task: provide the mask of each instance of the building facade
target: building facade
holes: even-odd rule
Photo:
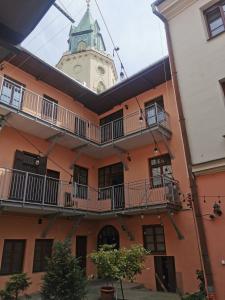
[[[175,64],[175,74],[177,74],[179,89],[184,116],[191,158],[191,168],[197,187],[198,196],[194,195],[199,207],[198,217],[202,224],[203,232],[198,232],[205,240],[202,244],[202,250],[205,255],[205,273],[208,284],[208,292],[215,298],[220,300],[224,299],[225,291],[223,280],[225,276],[224,257],[224,237],[223,233],[225,225],[223,213],[224,209],[225,193],[224,183],[225,175],[225,144],[224,135],[225,121],[224,117],[225,85],[225,72],[224,68],[225,58],[225,2],[204,0],[176,1],[155,1],[154,11],[166,24],[168,42],[171,59]]]
[[[80,262],[87,275],[96,275],[96,270],[86,255],[104,243],[114,244],[118,247],[127,247],[136,243],[144,245],[151,253],[146,260],[146,267],[137,280],[152,290],[161,290],[163,284],[168,291],[184,293],[196,291],[198,286],[195,273],[201,266],[194,220],[192,211],[186,199],[190,191],[178,113],[171,77],[168,58],[165,58],[112,88],[105,94],[96,94],[24,50],[20,49],[16,54],[9,55],[2,61],[0,75],[1,80],[0,103],[1,126],[0,137],[0,184],[1,218],[0,261],[1,267],[0,286],[3,287],[11,274],[23,271],[31,277],[32,285],[29,292],[35,292],[40,290],[41,279],[45,270],[44,257],[51,255],[52,244],[57,240],[71,239],[73,253],[81,258]]]
[[[103,38],[101,34],[99,25],[96,19],[94,20],[88,7],[78,26],[71,26],[68,42],[69,46],[69,50],[64,53],[57,65],[58,68],[70,76],[97,93],[101,93],[115,84],[117,80],[117,71],[112,57],[106,53],[106,49]]]

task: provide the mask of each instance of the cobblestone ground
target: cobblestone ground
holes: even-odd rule
[[[128,300],[179,300],[181,299],[178,294],[166,293],[152,292],[148,290],[141,285],[135,284],[124,284],[124,288],[125,298]],[[91,282],[88,286],[88,293],[85,299],[86,300],[100,300],[100,288],[103,284],[103,283],[99,281]],[[116,294],[115,300],[117,300],[121,299],[121,294],[119,286],[117,284],[115,285],[117,292],[117,296]],[[41,300],[40,295],[36,295],[32,297],[32,300]]]

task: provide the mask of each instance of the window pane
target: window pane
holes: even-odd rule
[[[164,230],[162,226],[159,226],[155,227],[155,232],[157,235],[160,234],[164,234]]]
[[[225,27],[224,28],[223,20],[221,16],[220,10],[221,9],[217,8],[213,11],[214,12],[208,13],[207,17],[209,25],[209,26],[212,36],[214,36],[219,33],[224,31]]]
[[[6,240],[5,239],[4,244],[2,259],[1,270],[1,274],[13,274],[20,273],[22,272],[24,255],[25,247],[25,240]]]
[[[155,247],[153,243],[150,243],[146,244],[146,246],[147,250],[155,252],[156,251]]]
[[[46,271],[47,264],[46,263],[46,259],[51,257],[52,250],[53,240],[36,240],[35,243],[34,259],[33,264],[33,272],[42,272]]]
[[[165,245],[161,243],[162,244],[157,244],[157,251],[162,252],[166,251],[165,250]]]

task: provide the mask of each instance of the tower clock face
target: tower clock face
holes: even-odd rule
[[[76,65],[72,68],[74,69],[74,73],[76,74],[80,73],[82,69],[81,65]]]

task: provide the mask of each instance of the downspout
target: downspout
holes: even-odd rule
[[[204,226],[202,220],[196,181],[194,174],[192,172],[192,163],[191,154],[189,146],[187,133],[185,120],[184,116],[179,87],[175,62],[169,24],[167,20],[157,9],[155,4],[153,2],[152,9],[154,14],[161,19],[161,20],[165,25],[165,29],[167,41],[170,63],[172,77],[173,83],[176,99],[179,118],[184,147],[185,156],[186,158],[187,166],[189,181],[191,192],[193,196],[192,203],[193,212],[196,225],[197,236],[199,244],[201,260],[202,262],[204,275],[206,284],[206,288],[208,299],[215,300],[215,291],[213,278],[211,264],[210,262]]]

